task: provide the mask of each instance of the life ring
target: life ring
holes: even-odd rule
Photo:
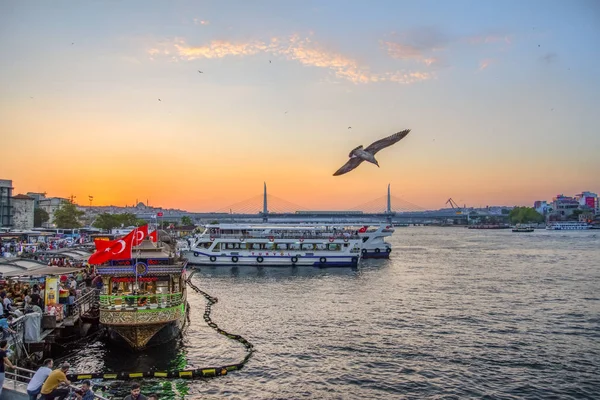
[[[352,256],[351,261],[353,264],[357,264],[358,262],[358,257],[353,257]]]
[[[261,263],[265,260],[264,259],[262,256],[258,256],[260,257],[257,257],[256,261],[259,263]]]
[[[380,249],[378,248],[377,247],[374,251],[376,252],[374,253],[380,253]]]
[[[326,257],[321,257],[319,260],[319,261],[321,264],[325,264],[327,260]]]
[[[269,239],[270,242],[273,242],[274,241],[274,237],[272,236],[270,236]]]
[[[198,258],[199,254],[198,252],[194,252],[193,254],[196,258],[197,256]]]
[[[245,239],[242,237],[240,237],[239,240],[240,242],[244,242]]]
[[[299,257],[293,256],[291,259],[292,264],[294,264],[298,262],[298,258]]]
[[[392,249],[388,247],[387,249],[386,247],[386,252],[389,253],[391,253]]]
[[[215,240],[215,238],[211,236],[210,239],[211,242]]]
[[[330,237],[329,240],[329,242],[332,242],[336,239],[334,237]]]
[[[237,256],[233,256],[232,258],[232,262],[235,263],[239,262],[238,261],[238,257]]]
[[[215,262],[216,260],[216,256],[210,256],[210,260],[211,262]]]
[[[344,238],[344,242],[348,243],[347,242],[349,241],[348,238]]]
[[[304,242],[304,238],[300,238],[299,240],[300,242]]]
[[[363,248],[361,251],[361,252],[364,256],[367,252],[367,250]]]

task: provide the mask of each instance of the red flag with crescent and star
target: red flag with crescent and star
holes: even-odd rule
[[[364,226],[358,230],[359,233],[363,233],[367,231],[368,227],[369,226]]]
[[[148,234],[148,224],[133,230],[123,238],[110,241],[95,240],[95,243],[97,251],[91,255],[88,261],[89,264],[102,264],[112,260],[132,259],[132,247],[139,245]]]
[[[151,241],[156,243],[158,239],[158,232],[159,231],[155,230],[149,234]]]

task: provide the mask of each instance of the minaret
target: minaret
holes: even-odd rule
[[[267,195],[267,191],[266,182],[264,182],[264,186],[263,203],[263,213],[262,211],[263,217],[263,222],[268,222],[268,210]]]

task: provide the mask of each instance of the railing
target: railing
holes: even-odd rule
[[[268,233],[238,234],[207,233],[203,233],[197,237],[203,239],[210,238],[243,239],[245,240],[250,239],[290,239],[299,240],[300,238],[305,239],[315,239],[319,240],[331,238],[340,239],[346,238],[355,240],[360,238],[358,235],[350,234],[327,232],[319,233],[303,232],[300,231],[292,233]]]
[[[5,370],[5,380],[7,381],[11,380],[13,383],[13,390],[17,390],[17,385],[19,382],[24,383],[28,383],[31,379],[35,371],[15,366],[14,365],[13,371],[7,368]],[[94,398],[101,400],[108,400],[108,399],[99,395],[94,393]],[[67,386],[73,390],[78,390],[77,386],[69,385]]]
[[[134,295],[100,295],[100,304],[101,308],[130,309],[143,309],[166,308],[181,305],[182,301],[182,293],[173,293],[169,294],[156,294]]]

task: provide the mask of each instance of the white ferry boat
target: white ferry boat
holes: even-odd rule
[[[585,222],[556,222],[546,226],[547,231],[548,230],[586,230],[591,228],[589,224]]]
[[[390,237],[395,231],[392,225],[380,225],[378,226],[364,226],[357,231],[359,236],[362,240],[361,249],[362,258],[366,259],[371,258],[389,258],[390,254],[392,251],[391,245],[385,241],[385,237]]]
[[[333,267],[356,266],[361,256],[361,244],[363,240],[357,233],[351,233],[345,230],[333,231],[325,231],[312,226],[282,226],[227,224],[211,224],[206,226],[204,232],[196,236],[190,247],[190,251],[184,251],[183,256],[187,258],[189,263],[194,265],[215,266],[223,265],[270,266],[302,266]]]

